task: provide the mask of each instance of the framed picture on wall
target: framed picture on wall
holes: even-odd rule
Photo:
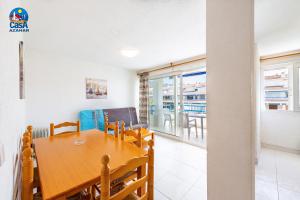
[[[107,99],[107,80],[98,79],[86,78],[86,98],[89,99]]]

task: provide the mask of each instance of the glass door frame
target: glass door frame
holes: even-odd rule
[[[182,80],[182,73],[183,72],[179,71],[175,73],[168,73],[157,76],[149,77],[149,81],[153,80],[166,78],[171,77],[173,78],[173,88],[174,94],[173,92],[174,100],[174,132],[168,132],[160,130],[154,130],[166,135],[182,139],[178,133],[178,123],[179,116],[178,118],[179,110],[177,109],[178,103],[179,101],[180,105],[180,109],[182,109],[183,108],[182,103]],[[180,99],[178,102],[178,89],[177,91],[178,85],[178,77],[180,77]],[[150,118],[151,120],[150,114],[151,116],[150,112],[148,112],[149,126],[150,129],[151,125]],[[150,99],[150,86],[148,89],[148,99]],[[148,104],[148,110],[149,108],[150,104],[149,106]]]

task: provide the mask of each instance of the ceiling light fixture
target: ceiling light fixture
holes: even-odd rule
[[[121,54],[126,57],[132,58],[137,56],[139,54],[139,50],[134,48],[126,48],[121,50]]]

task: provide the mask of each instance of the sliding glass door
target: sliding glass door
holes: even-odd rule
[[[200,70],[189,72],[182,74],[180,81],[180,89],[181,93],[180,98],[181,99],[179,109],[178,122],[178,126],[177,130],[182,140],[197,145],[206,146],[206,71],[204,67]]]
[[[150,79],[149,82],[149,115],[150,129],[166,134],[175,136],[184,141],[198,145],[205,146],[206,144],[206,72],[205,68],[192,71],[182,72],[179,74]]]
[[[151,129],[172,135],[176,135],[176,105],[176,89],[175,91],[176,85],[176,76],[169,76],[167,77],[158,78],[149,80],[149,111],[150,127]]]

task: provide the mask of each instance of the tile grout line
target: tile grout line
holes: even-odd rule
[[[182,195],[181,199],[185,199],[184,198],[188,193],[194,186],[194,184],[195,186],[197,182],[201,177],[200,175],[199,178],[193,183],[191,185],[187,191]],[[206,182],[206,184],[207,184],[207,183]],[[207,193],[207,190],[206,191]]]
[[[156,190],[163,196],[167,199],[170,200],[172,199],[167,195],[165,194],[157,188],[154,187],[155,189]]]

